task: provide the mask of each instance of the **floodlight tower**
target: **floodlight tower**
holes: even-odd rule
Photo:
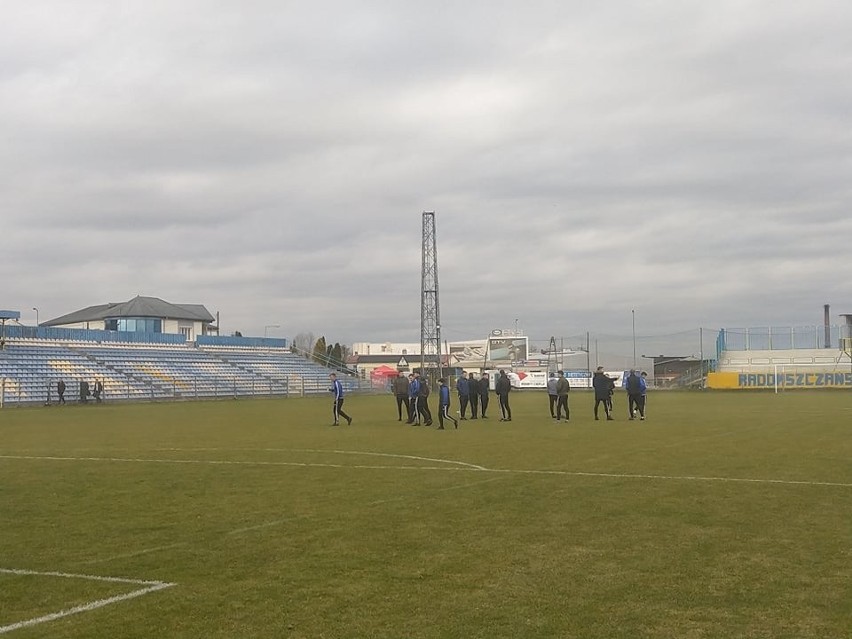
[[[421,374],[430,379],[433,384],[437,378],[442,376],[440,319],[439,306],[438,269],[435,224],[435,211],[423,211],[422,216],[422,249],[421,294]]]

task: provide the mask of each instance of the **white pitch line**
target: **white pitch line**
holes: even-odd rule
[[[488,470],[478,465],[462,461],[439,458],[433,458],[410,455],[365,451],[357,451],[326,449],[300,449],[278,448],[238,448],[234,449],[208,448],[204,448],[192,448],[188,449],[176,448],[168,448],[156,449],[161,451],[178,452],[196,451],[206,452],[226,450],[231,451],[237,450],[251,452],[289,452],[335,454],[373,456],[426,461],[464,466],[480,470]]]
[[[16,569],[6,569],[0,568],[0,573],[22,576],[34,576],[68,578],[146,586],[143,588],[119,595],[94,601],[78,606],[30,619],[0,627],[0,634],[2,634],[48,622],[76,614],[91,611],[109,605],[175,586],[173,583],[91,575],[77,574],[50,571],[44,572]]]
[[[438,463],[453,464],[472,468],[478,470],[487,470],[487,468],[478,465],[460,461],[437,458],[431,458],[418,456],[398,454],[374,452],[358,451],[334,450],[306,449],[278,449],[281,452],[297,452],[320,453],[346,454],[355,455],[374,456],[416,460],[419,461],[426,461]],[[266,449],[271,452],[277,450],[275,449]]]
[[[309,519],[310,515],[302,515],[298,516],[288,517],[266,522],[261,524],[235,529],[227,532],[226,535],[235,535],[239,534],[276,526],[285,523],[302,519]]]
[[[213,465],[325,468],[341,469],[463,472],[472,472],[531,475],[574,476],[625,479],[636,479],[707,482],[720,482],[831,487],[852,488],[852,483],[820,481],[706,476],[642,474],[634,473],[618,473],[554,470],[518,469],[497,469],[478,466],[451,467],[443,466],[404,466],[294,462],[210,460],[132,458],[36,456],[0,455],[0,459],[48,461],[93,461],[97,462]]]
[[[188,545],[188,542],[179,542],[172,544],[151,548],[126,553],[79,563],[79,565],[90,565],[100,563],[104,563],[120,559],[124,559],[162,551]]]

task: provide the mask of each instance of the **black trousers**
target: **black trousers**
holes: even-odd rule
[[[628,397],[629,415],[632,420],[633,417],[634,409],[638,411],[643,418],[644,416],[644,400],[643,396],[639,393],[629,393]]]
[[[417,397],[417,407],[418,413],[422,416],[425,421],[425,425],[430,425],[433,420],[431,412],[428,405],[428,401],[426,397]]]
[[[555,410],[557,402],[558,396],[548,394],[549,402],[549,406],[551,417],[555,418],[556,414]]]
[[[482,394],[480,397],[481,417],[483,418],[487,417],[486,413],[489,403],[489,394]]]
[[[443,429],[444,427],[444,422],[445,418],[448,420],[453,422],[456,428],[458,428],[458,421],[449,414],[449,405],[441,405],[439,408],[439,427]]]
[[[599,405],[603,404],[606,415],[608,418],[610,415],[610,407],[609,398],[596,398],[594,408],[594,415],[597,420],[598,417]]]
[[[470,403],[471,419],[477,419],[478,407],[478,402],[479,398],[478,394],[471,394],[469,397]]]
[[[502,417],[505,420],[511,420],[511,409],[509,403],[509,397],[508,393],[502,393],[498,395]]]
[[[403,414],[403,406],[405,406],[406,414],[410,411],[408,405],[409,399],[407,395],[395,395],[397,404],[399,420],[402,420]]]
[[[565,394],[557,397],[556,415],[557,419],[561,419],[562,411],[564,407],[565,419],[568,420],[570,416],[569,413],[568,402],[568,398]]]
[[[348,420],[349,422],[350,418],[342,409],[344,399],[342,398],[333,402],[333,410],[334,424],[339,424],[339,417],[342,417]]]
[[[459,395],[460,415],[463,418],[465,418],[467,409],[469,402],[469,395]]]

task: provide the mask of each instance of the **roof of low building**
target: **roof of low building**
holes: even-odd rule
[[[88,307],[42,323],[43,326],[57,326],[116,318],[153,318],[185,320],[211,322],[215,319],[204,306],[199,304],[173,304],[156,297],[138,296],[126,302],[102,304]]]

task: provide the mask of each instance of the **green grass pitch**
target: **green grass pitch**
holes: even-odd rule
[[[16,638],[420,638],[432,637],[487,638],[835,638],[852,636],[852,395],[846,392],[728,393],[651,393],[646,422],[627,420],[624,394],[616,395],[616,422],[592,421],[592,395],[572,392],[570,423],[554,424],[541,391],[512,393],[514,421],[499,423],[496,398],[492,398],[489,421],[464,421],[458,431],[400,425],[391,396],[349,396],[344,409],[355,417],[352,426],[331,427],[330,400],[321,398],[3,409],[0,413],[0,634]]]

